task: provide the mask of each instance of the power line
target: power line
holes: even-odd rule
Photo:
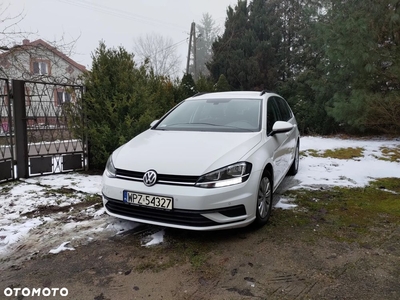
[[[181,31],[187,31],[182,27],[172,23],[165,22],[147,17],[136,14],[130,13],[130,12],[117,9],[96,3],[93,3],[86,0],[57,0],[60,2],[71,5],[87,9],[92,11],[96,11],[104,14],[118,17],[123,18],[130,20],[135,19],[133,20],[139,21],[143,23],[146,23],[157,26],[161,25],[170,27],[175,29],[179,29]],[[175,48],[183,43],[189,39],[187,38],[182,40],[157,51],[156,54],[158,54],[171,48]]]
[[[163,52],[171,48],[175,48],[184,42],[187,41],[188,38],[186,38],[178,42],[168,46],[164,48],[159,50],[152,55],[158,55],[158,54]]]
[[[94,11],[100,12],[108,15],[112,15],[117,17],[121,17],[130,20],[135,19],[138,21],[143,22],[154,25],[161,25],[170,27],[176,29],[185,30],[184,28],[178,25],[171,23],[165,22],[136,14],[106,6],[95,3],[92,3],[85,0],[57,0],[60,2],[75,6],[80,7]]]
[[[155,54],[157,54],[164,51],[177,46],[181,44],[186,41],[187,41],[188,38],[186,38],[176,43],[166,47],[167,48],[162,49]]]

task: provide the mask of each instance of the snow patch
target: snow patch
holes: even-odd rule
[[[151,235],[151,236],[146,238],[146,241],[148,238],[152,239],[150,241],[146,242],[143,246],[147,247],[159,244],[163,242],[164,238],[165,231],[163,230],[160,231],[155,233]]]
[[[285,210],[289,209],[293,209],[293,208],[297,207],[297,205],[293,203],[294,199],[286,198],[281,198],[277,204],[276,203],[275,208],[280,208]]]
[[[76,250],[72,247],[67,247],[65,246],[71,242],[68,241],[63,243],[60,246],[54,249],[52,249],[48,252],[51,254],[57,254],[63,251],[69,250],[72,251]]]
[[[16,223],[12,222],[11,223],[4,220],[0,220],[0,254],[8,252],[10,246],[21,241],[28,233],[32,229],[44,223],[38,218],[31,219],[23,218]]]
[[[132,230],[141,225],[138,223],[133,222],[124,220],[117,219],[115,218],[112,223],[108,224],[106,228],[106,229],[115,233],[118,235],[118,234],[122,234],[130,230]]]

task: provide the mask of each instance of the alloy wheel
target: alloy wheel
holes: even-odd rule
[[[272,189],[270,181],[268,177],[265,177],[261,180],[258,192],[258,198],[257,205],[259,216],[262,218],[266,218],[269,213],[270,208],[271,210],[271,197]]]

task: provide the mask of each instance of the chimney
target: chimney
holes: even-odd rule
[[[30,40],[28,39],[24,39],[23,41],[23,45],[28,45],[30,42]]]

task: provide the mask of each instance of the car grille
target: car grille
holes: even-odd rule
[[[108,211],[115,214],[128,217],[140,219],[144,221],[153,221],[171,224],[195,227],[203,227],[221,225],[221,224],[213,221],[201,215],[203,214],[210,213],[220,213],[228,217],[246,216],[246,211],[244,205],[240,205],[232,207],[213,210],[199,210],[201,211],[176,209],[170,210],[164,210],[133,205],[127,204],[121,201],[107,198],[103,195],[107,201],[106,207]]]
[[[199,178],[199,176],[191,176],[173,175],[161,174],[157,174],[157,182],[155,182],[160,184],[181,185],[194,185],[197,181]],[[125,179],[137,181],[143,181],[143,177],[145,173],[143,172],[130,171],[121,169],[116,169],[116,177],[123,179]]]

